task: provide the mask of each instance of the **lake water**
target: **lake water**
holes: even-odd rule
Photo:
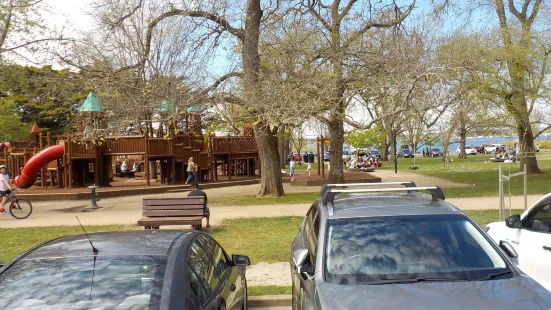
[[[484,144],[489,144],[518,141],[518,137],[468,137],[466,140],[466,145],[469,146],[473,145],[474,146],[480,146]],[[454,143],[450,143],[448,147],[448,152],[455,152],[459,145],[459,141]],[[540,135],[537,140],[551,140],[551,135]],[[442,150],[442,144],[438,143],[434,143],[436,144],[432,144],[432,147],[438,147]],[[424,145],[420,143],[418,146],[418,152],[422,151],[422,147],[424,147]],[[452,141],[456,141],[459,139],[452,139]]]

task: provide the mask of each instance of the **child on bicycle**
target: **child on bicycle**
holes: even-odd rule
[[[5,214],[6,214],[5,207],[5,206],[7,199],[11,192],[11,188],[9,176],[7,172],[7,168],[6,165],[0,165],[0,196],[2,199],[0,205],[0,215]]]

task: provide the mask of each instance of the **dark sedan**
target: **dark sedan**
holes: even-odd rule
[[[233,255],[231,259],[217,242],[207,234],[199,232],[147,230],[143,231],[113,232],[89,234],[93,247],[85,235],[70,236],[52,240],[32,249],[15,259],[0,270],[0,309],[6,310],[11,309],[31,310],[40,309],[98,309],[129,310],[146,309],[150,310],[167,309],[247,309],[247,289],[244,268],[250,264],[248,256]]]

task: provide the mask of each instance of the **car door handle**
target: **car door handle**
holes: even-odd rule
[[[236,289],[236,285],[235,284],[231,284],[230,287],[230,291],[234,292]]]
[[[543,246],[543,249],[549,251],[551,251],[551,245],[547,245],[549,246]]]

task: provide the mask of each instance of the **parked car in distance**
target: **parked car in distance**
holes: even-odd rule
[[[292,275],[292,309],[368,309],[537,309],[548,310],[551,305],[551,293],[531,278],[523,275],[511,260],[516,258],[516,252],[506,240],[498,247],[482,229],[462,211],[445,201],[441,189],[437,187],[416,188],[413,182],[403,182],[404,188],[361,189],[359,185],[343,184],[323,187],[320,196],[309,209],[292,244],[290,264]],[[429,190],[431,194],[420,193],[421,190]],[[347,187],[344,192],[339,187]],[[386,183],[376,183],[380,186]]]
[[[330,151],[324,151],[323,158],[324,161],[330,161],[331,155]]]
[[[533,278],[549,290],[551,291],[551,193],[543,197],[521,214],[508,217],[504,222],[497,222],[491,223],[486,226],[486,231],[494,240],[497,244],[504,240],[510,243],[519,255],[518,262],[518,267],[528,275]]]
[[[539,152],[540,151],[540,147],[536,145],[534,147],[535,152]]]
[[[493,153],[497,148],[497,150],[501,150],[505,149],[506,146],[502,144],[490,144],[486,146],[485,146],[484,150],[485,154],[489,154]]]
[[[139,231],[96,233],[85,235],[69,236],[52,240],[30,250],[12,261],[0,270],[0,282],[3,292],[0,296],[0,309],[133,309],[159,310],[164,309],[247,309],[247,286],[244,269],[250,264],[248,256],[234,255],[230,258],[218,243],[206,233],[193,231],[146,230]]]
[[[465,149],[465,154],[468,155],[477,155],[477,150],[469,146],[466,146]],[[455,153],[460,154],[460,146],[458,146]]]
[[[377,158],[377,159],[381,159],[381,153],[377,150],[371,150],[370,152],[371,156],[373,156]]]
[[[438,149],[440,148],[434,147],[430,149],[430,153],[432,157],[438,157],[443,155],[443,154],[442,150]]]
[[[477,153],[480,153],[478,154],[482,153],[482,148],[480,146],[476,146],[472,145],[471,148],[475,149]]]
[[[294,160],[296,161],[300,161],[302,160],[302,156],[298,153],[293,153]]]
[[[408,149],[401,149],[397,154],[397,158],[413,158],[414,156],[414,154]]]
[[[346,150],[344,150],[343,153],[342,158],[347,161],[351,159],[351,156],[350,151]]]

